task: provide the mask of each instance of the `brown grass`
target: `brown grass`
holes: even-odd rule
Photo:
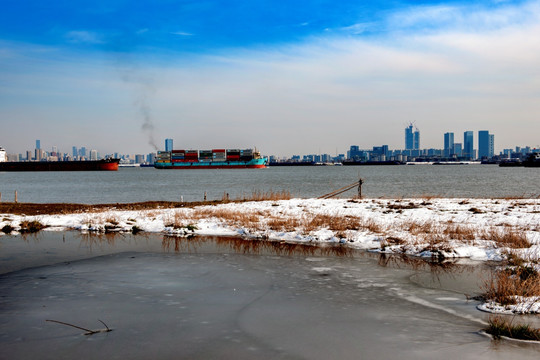
[[[484,281],[483,287],[485,291],[484,298],[495,301],[503,305],[516,304],[515,296],[531,297],[536,296],[540,296],[540,277],[538,273],[530,267],[523,267],[519,266],[498,271],[494,271],[486,281]]]
[[[285,190],[277,191],[270,190],[270,191],[253,190],[250,194],[244,194],[237,200],[248,201],[269,201],[286,200],[290,200],[292,197],[290,192]]]
[[[512,248],[529,248],[531,245],[527,238],[526,232],[522,230],[515,229],[510,227],[504,227],[500,229],[492,227],[490,229],[480,233],[480,236],[485,239],[495,241],[497,244]]]
[[[476,230],[473,228],[468,226],[458,225],[453,224],[445,227],[442,231],[444,235],[448,236],[449,239],[458,240],[462,241],[467,240],[471,241],[477,238]]]
[[[319,229],[326,228],[332,231],[340,232],[344,232],[348,230],[365,230],[376,233],[379,233],[385,231],[383,227],[372,219],[367,220],[361,217],[320,214],[317,214],[312,217],[308,217],[304,218],[303,227],[305,232],[315,231]]]
[[[511,338],[525,340],[540,341],[540,329],[535,328],[528,324],[520,324],[522,323],[513,324],[514,318],[509,320],[500,316],[490,316],[488,320],[488,326],[485,330],[487,333],[492,335],[495,339],[499,339],[504,336]]]
[[[43,229],[47,227],[47,226],[43,224],[36,220],[28,221],[30,220],[22,220],[19,225],[20,227],[19,232],[22,233],[33,233],[38,232]]]
[[[216,209],[207,208],[203,209],[197,209],[189,216],[193,219],[217,218],[223,221],[228,225],[241,226],[248,228],[256,229],[260,221],[260,215],[256,211],[244,212],[235,210],[223,209]]]
[[[272,217],[266,223],[270,230],[277,231],[285,231],[290,232],[294,231],[299,227],[301,223],[298,219],[294,218],[287,218],[289,217],[284,218]]]
[[[404,229],[410,233],[415,236],[427,234],[429,234],[437,231],[438,227],[435,223],[428,221],[422,223],[418,222],[410,221],[412,222],[406,223],[403,225]]]

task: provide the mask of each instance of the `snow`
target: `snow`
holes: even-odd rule
[[[111,210],[103,212],[31,216],[1,215],[0,228],[9,224],[17,230],[22,220],[37,220],[48,226],[47,231],[71,229],[100,232],[110,231],[131,232],[134,226],[143,231],[183,236],[192,234],[207,235],[238,235],[253,238],[315,243],[320,245],[342,243],[354,248],[393,253],[403,253],[414,256],[431,257],[469,258],[475,260],[501,260],[510,251],[533,262],[540,260],[540,199],[458,199],[436,198],[432,199],[366,199],[358,200],[336,199],[293,199],[289,200],[231,203],[175,209],[157,209],[141,211],[127,211]],[[532,246],[524,249],[512,249],[485,237],[491,231],[514,231],[525,234]],[[338,219],[343,219],[348,217],[357,220],[357,226],[340,229],[331,229]],[[450,229],[456,227],[474,232],[473,238],[464,239],[452,238],[454,234]],[[333,217],[311,229],[305,224],[316,216]],[[292,225],[277,229],[267,223],[272,220],[297,221]]]
[[[0,215],[0,229],[7,224],[18,230],[22,220],[37,220],[47,226],[46,231],[73,229],[85,232],[131,232],[135,228],[147,232],[168,234],[173,236],[210,235],[240,236],[253,239],[306,243],[323,246],[341,244],[354,248],[377,252],[397,253],[428,258],[464,258],[483,261],[501,261],[511,253],[527,260],[535,269],[540,269],[540,199],[474,199],[442,198],[378,199],[297,199],[273,201],[233,202],[223,204],[198,206],[193,208],[157,209],[138,211],[122,211],[116,210],[58,215],[22,216],[8,214]],[[504,243],[493,240],[493,234],[514,233],[526,238],[531,247],[514,249]],[[498,309],[495,305],[488,303],[483,305],[486,311],[507,311],[518,312],[522,310]],[[538,310],[540,300],[536,299],[529,308]],[[346,219],[352,222],[347,226]]]

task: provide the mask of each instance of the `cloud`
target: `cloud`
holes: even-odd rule
[[[193,36],[194,34],[186,32],[180,31],[176,31],[178,32],[173,32],[170,34],[181,36],[187,36],[185,37]]]
[[[352,144],[367,148],[387,143],[392,148],[403,148],[403,123],[414,120],[422,132],[422,147],[441,148],[443,132],[487,129],[496,135],[497,150],[523,144],[535,146],[540,128],[536,116],[540,111],[540,37],[540,7],[537,1],[518,5],[504,4],[493,9],[473,6],[419,8],[407,9],[391,14],[381,22],[387,29],[365,36],[360,32],[357,37],[335,29],[295,43],[261,46],[254,49],[227,49],[204,55],[191,54],[189,58],[175,57],[165,61],[141,64],[141,70],[153,76],[152,116],[157,144],[167,137],[175,138],[175,143],[189,148],[216,147],[250,147],[256,145],[266,154],[287,155],[320,151],[334,153],[337,147],[341,153]],[[5,98],[3,118],[39,118],[42,123],[54,122],[58,118],[75,118],[98,124],[83,131],[86,137],[99,139],[101,129],[109,124],[122,125],[122,136],[115,136],[114,148],[104,142],[100,151],[152,151],[138,148],[146,141],[141,137],[139,123],[132,125],[138,115],[133,109],[129,85],[100,77],[99,67],[88,60],[73,57],[71,66],[59,61],[55,72],[48,68],[43,78],[27,75],[24,86],[16,86],[17,79],[0,74],[9,81],[0,91]],[[7,113],[19,99],[8,98],[15,90],[22,92],[41,91],[31,99],[47,97],[40,106],[30,106],[39,116],[21,108]],[[178,36],[193,36],[188,33],[178,32]],[[350,30],[363,30],[353,25]]]
[[[103,44],[104,41],[99,34],[89,31],[80,30],[76,31],[70,31],[64,35],[68,42],[78,44],[78,43],[87,44]]]

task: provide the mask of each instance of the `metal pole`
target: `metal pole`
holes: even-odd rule
[[[18,201],[18,194],[16,189],[15,191],[15,195],[14,202],[17,203]]]

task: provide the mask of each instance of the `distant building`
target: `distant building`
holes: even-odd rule
[[[35,148],[39,150],[41,149],[40,140],[36,140],[36,147]]]
[[[416,129],[416,130],[413,134],[413,150],[419,150],[420,148],[420,133],[418,129]]]
[[[98,160],[98,154],[97,150],[90,150],[90,160]]]
[[[142,154],[136,154],[135,157],[135,163],[140,164],[144,162],[144,160],[145,156]]]
[[[448,132],[444,134],[444,156],[447,157],[451,157],[454,153],[454,133],[450,132]]]
[[[480,159],[485,158],[492,158],[494,155],[494,134],[489,134],[488,130],[478,131],[478,156]]]
[[[418,129],[416,128],[413,129],[413,125],[412,123],[406,128],[405,129],[405,150],[416,150],[420,149],[420,133]]]
[[[86,158],[87,154],[86,152],[86,148],[85,147],[81,147],[80,150],[80,154],[79,154],[82,158]]]
[[[474,135],[473,131],[466,131],[464,132],[463,151],[463,157],[464,157],[470,160],[475,158],[474,149]]]
[[[173,139],[165,139],[165,151],[169,151],[168,152],[173,150]]]
[[[76,146],[73,146],[72,149],[72,155],[74,159],[77,159],[78,155],[78,151]]]
[[[453,144],[454,154],[458,157],[462,157],[463,155],[463,151],[462,144],[460,143],[455,143]]]

